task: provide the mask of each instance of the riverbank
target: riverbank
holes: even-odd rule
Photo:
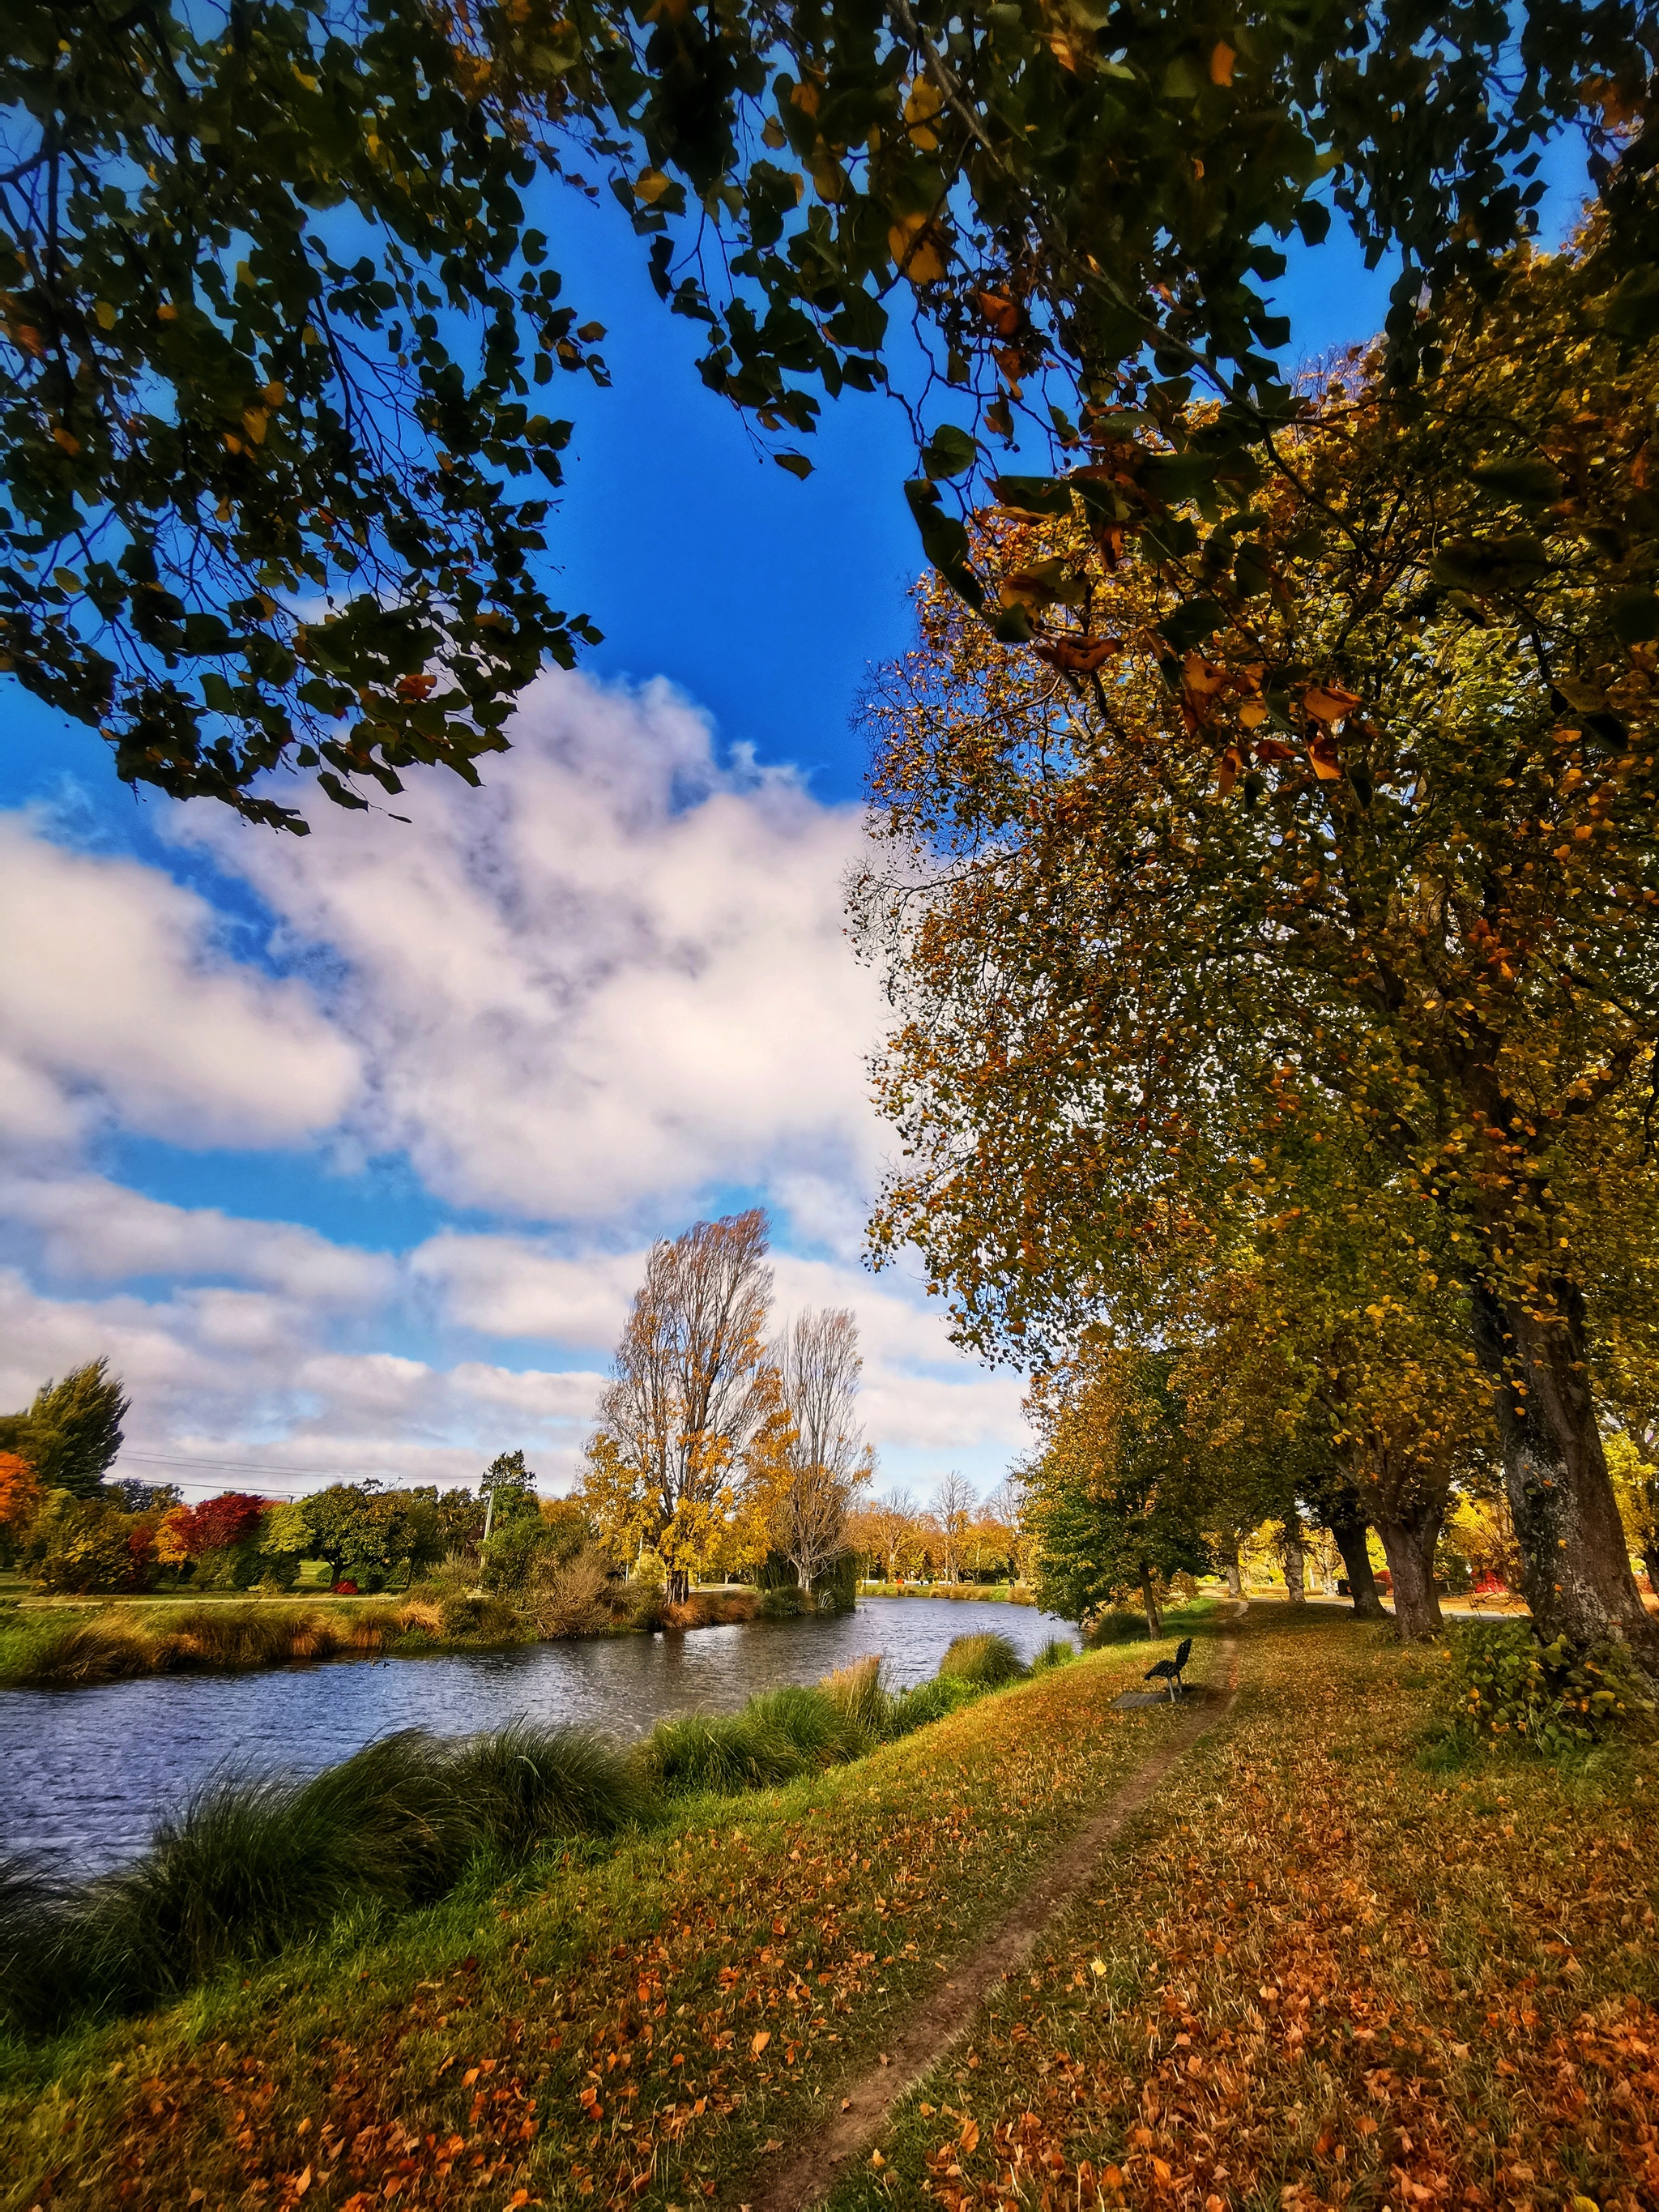
[[[1297,1620],[1276,1608],[1240,1638],[1240,1700],[1133,1820],[1076,1905],[896,2114],[890,2133],[836,2191],[836,2209],[940,2202],[1170,2206],[1267,2202],[1561,2206],[1577,2194],[1631,2212],[1659,2192],[1659,2020],[1645,1809],[1657,1774],[1651,1748],[1607,1751],[1573,1765],[1418,1753],[1438,1662],[1319,1610]],[[1182,1723],[1177,1708],[1115,1709],[1150,1654],[1103,1651],[981,1701],[860,1762],[738,1802],[700,1799],[642,1841],[570,1850],[375,1934],[358,1927],[243,1980],[228,1976],[166,2014],[9,2056],[0,2117],[17,2212],[74,2186],[88,2203],[319,2205],[364,2212],[371,2203],[665,2207],[758,2199],[767,2167],[826,2118],[1086,1816]],[[1213,1683],[1224,1665],[1219,1638],[1200,1627],[1195,1674]]]
[[[991,1584],[910,1582],[896,1583],[869,1580],[857,1585],[860,1598],[927,1598],[958,1601],[994,1602],[1033,1607],[1038,1603],[1035,1591],[1024,1584]]]
[[[507,1598],[483,1593],[385,1598],[282,1596],[252,1598],[166,1596],[74,1605],[56,1600],[15,1604],[0,1610],[0,1688],[74,1687],[165,1674],[248,1671],[334,1660],[418,1657],[527,1648],[544,1642],[733,1626],[761,1617],[786,1617],[787,1608],[769,1607],[763,1593],[728,1589],[693,1591],[685,1603],[667,1606],[655,1591],[630,1592],[607,1616],[550,1632]]]

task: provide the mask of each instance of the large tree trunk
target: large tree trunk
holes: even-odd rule
[[[1140,1573],[1140,1583],[1144,1606],[1150,1634],[1155,1640],[1162,1636],[1162,1620],[1150,1566],[1143,1564]]]
[[[1407,1517],[1398,1520],[1378,1518],[1376,1524],[1385,1550],[1392,1581],[1396,1631],[1402,1640],[1420,1641],[1438,1632],[1443,1624],[1433,1572],[1434,1554],[1444,1513],[1444,1500],[1438,1498],[1417,1507]]]
[[[1368,1524],[1363,1517],[1333,1517],[1326,1522],[1343,1559],[1355,1617],[1379,1620],[1386,1617],[1369,1555],[1367,1539]]]
[[[1242,1599],[1243,1590],[1237,1531],[1217,1536],[1213,1545],[1214,1553],[1225,1577],[1230,1597],[1236,1601]]]
[[[1659,1534],[1646,1540],[1642,1549],[1642,1554],[1650,1588],[1656,1595],[1659,1595]]]
[[[1285,1574],[1288,1603],[1296,1607],[1305,1603],[1305,1559],[1302,1526],[1298,1514],[1293,1507],[1282,1523],[1279,1548],[1281,1565]]]
[[[1547,1641],[1564,1633],[1577,1644],[1619,1640],[1638,1650],[1650,1671],[1659,1667],[1659,1628],[1646,1613],[1631,1571],[1628,1544],[1609,1479],[1589,1382],[1583,1300],[1575,1285],[1558,1281],[1547,1286],[1553,1316],[1540,1320],[1527,1301],[1501,1298],[1487,1285],[1476,1285],[1476,1341],[1483,1365],[1496,1382],[1505,1489],[1522,1564],[1522,1589],[1538,1632]]]

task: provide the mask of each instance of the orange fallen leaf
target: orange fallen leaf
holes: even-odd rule
[[[1218,42],[1212,51],[1209,64],[1209,76],[1213,84],[1224,87],[1230,86],[1232,82],[1237,56],[1235,50],[1224,40]]]
[[[959,2136],[959,2141],[963,2149],[967,2152],[972,2152],[976,2147],[980,2138],[980,2130],[976,2121],[970,2118],[963,2121]]]
[[[761,2030],[755,2034],[751,2045],[752,2055],[758,2056],[768,2047],[771,2040],[770,2031]]]

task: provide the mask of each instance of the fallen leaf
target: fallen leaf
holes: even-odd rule
[[[757,2057],[765,2051],[771,2040],[770,2031],[760,2030],[755,2035],[751,2043],[751,2053]]]

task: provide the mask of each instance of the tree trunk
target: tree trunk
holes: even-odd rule
[[[1285,1578],[1288,1603],[1296,1607],[1305,1603],[1305,1562],[1302,1527],[1297,1512],[1293,1508],[1283,1521],[1279,1547],[1281,1564]]]
[[[1433,1560],[1444,1510],[1443,1499],[1419,1507],[1409,1518],[1398,1521],[1378,1519],[1376,1524],[1386,1553],[1392,1582],[1397,1634],[1405,1641],[1420,1641],[1438,1633],[1443,1623],[1434,1583]]]
[[[1643,1547],[1642,1554],[1650,1588],[1656,1595],[1659,1595],[1659,1534],[1649,1538]]]
[[[1578,1645],[1617,1639],[1633,1647],[1650,1670],[1659,1667],[1659,1626],[1646,1614],[1631,1570],[1627,1541],[1607,1472],[1589,1382],[1583,1299],[1574,1285],[1558,1281],[1543,1287],[1555,1315],[1540,1320],[1526,1301],[1500,1298],[1487,1285],[1475,1286],[1476,1343],[1484,1367],[1496,1382],[1505,1490],[1522,1561],[1522,1589],[1539,1634],[1547,1641],[1563,1633]]]
[[[1364,1518],[1334,1518],[1326,1523],[1343,1558],[1355,1618],[1379,1620],[1386,1617],[1369,1555]]]
[[[1224,1571],[1230,1598],[1237,1601],[1243,1599],[1242,1574],[1237,1554],[1224,1564]]]
[[[1150,1635],[1155,1640],[1162,1636],[1162,1621],[1150,1567],[1143,1564],[1140,1574],[1140,1583],[1144,1605]]]

